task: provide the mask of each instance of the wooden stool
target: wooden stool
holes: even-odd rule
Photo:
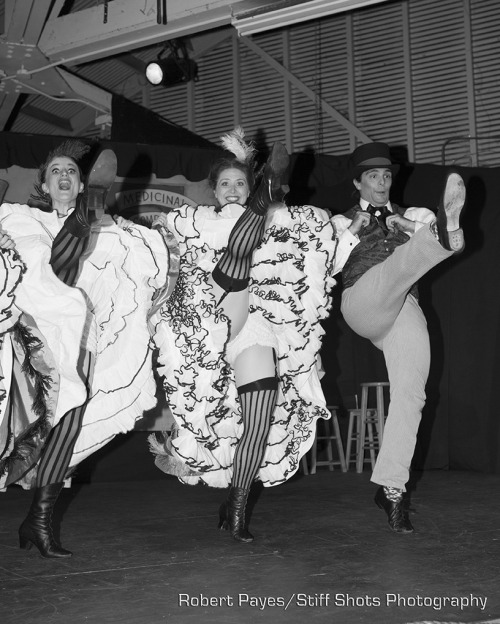
[[[374,434],[374,427],[378,418],[376,409],[367,409],[365,425],[366,431],[364,438],[364,448],[361,452],[361,447],[362,413],[360,408],[349,409],[349,419],[345,457],[348,471],[352,461],[357,466],[358,459],[361,455],[363,463],[370,462],[373,470],[375,464],[376,452],[378,449],[378,440]],[[353,458],[352,447],[353,441],[355,444],[355,452]],[[370,451],[369,457],[364,456],[366,449]]]
[[[376,454],[382,444],[383,436],[383,432],[386,415],[384,401],[384,388],[389,387],[389,382],[366,382],[361,384],[362,391],[361,398],[361,405],[359,451],[357,455],[356,472],[361,473],[363,469],[365,449],[366,433],[368,429],[368,446],[371,456],[372,467],[374,467]],[[376,439],[373,428],[368,426],[368,406],[369,390],[375,388],[376,398],[376,412],[375,423]]]
[[[347,468],[338,420],[337,412],[338,406],[326,406],[331,414],[331,419],[327,420],[321,420],[321,422],[325,428],[325,434],[318,435],[318,427],[320,426],[320,418],[316,424],[316,432],[314,441],[310,451],[311,459],[311,465],[309,470],[306,455],[302,459],[302,468],[305,475],[316,474],[316,468],[319,466],[328,466],[329,470],[333,471],[335,466],[340,466],[342,472],[346,472]],[[318,440],[326,440],[327,459],[318,461],[317,458],[317,446]],[[333,459],[333,444],[334,440],[336,444],[338,459]]]

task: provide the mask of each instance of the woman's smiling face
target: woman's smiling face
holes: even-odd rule
[[[244,172],[236,168],[229,168],[221,171],[219,175],[215,189],[215,196],[220,205],[223,206],[230,203],[245,204],[248,198],[250,191],[247,178]]]

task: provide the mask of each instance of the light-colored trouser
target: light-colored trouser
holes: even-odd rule
[[[428,226],[418,230],[408,242],[396,248],[392,255],[381,263],[369,269],[354,285],[343,292],[341,310],[348,325],[359,335],[368,339],[383,352],[390,382],[390,401],[382,444],[371,479],[377,484],[404,489],[409,477],[410,464],[414,453],[418,429],[425,400],[425,389],[430,363],[430,348],[426,320],[415,298],[407,293],[413,284],[429,270],[454,253],[443,249]]]

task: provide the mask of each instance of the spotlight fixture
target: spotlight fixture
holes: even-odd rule
[[[171,86],[176,84],[188,82],[197,79],[198,67],[195,61],[189,58],[187,52],[185,44],[176,40],[168,41],[156,60],[147,64],[145,73],[147,79],[151,84],[156,85]],[[168,50],[171,53],[165,58],[161,58]]]

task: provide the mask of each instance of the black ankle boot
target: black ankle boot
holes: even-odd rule
[[[20,548],[28,550],[34,545],[38,548],[42,557],[49,558],[64,558],[73,556],[71,552],[61,547],[55,540],[52,532],[51,521],[53,508],[63,486],[63,482],[44,486],[35,490],[34,498],[27,517],[19,528],[19,538]]]
[[[264,215],[269,207],[273,203],[280,202],[284,199],[284,194],[281,188],[281,177],[285,172],[289,163],[289,157],[285,147],[281,143],[276,142],[268,159],[264,168],[262,179],[255,193],[251,199],[248,207],[257,214]]]
[[[374,500],[378,507],[386,512],[388,519],[389,526],[394,532],[403,534],[408,533],[412,533],[414,529],[411,523],[407,512],[404,508],[404,503],[403,498],[397,501],[392,501],[387,498],[383,486],[380,486],[377,491]]]
[[[245,509],[249,491],[242,488],[234,487],[230,487],[229,494],[227,500],[221,506],[219,512],[219,528],[223,530],[229,530],[233,538],[238,541],[246,543],[253,541],[253,537],[245,527]]]

